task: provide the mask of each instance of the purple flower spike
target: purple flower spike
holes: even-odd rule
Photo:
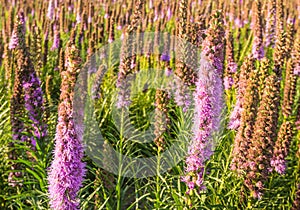
[[[186,167],[185,172],[187,175],[186,179],[189,189],[190,190],[194,189],[194,185],[197,184],[196,186],[200,188],[202,187],[203,179],[203,173],[205,165],[205,160],[208,159],[211,153],[210,148],[207,144],[209,138],[210,138],[212,126],[212,114],[211,116],[212,111],[211,102],[207,93],[207,91],[202,83],[198,81],[196,92],[194,96],[195,98],[195,112],[193,134],[194,132],[194,137],[191,144],[189,148],[188,156],[186,160]],[[196,177],[199,179],[197,183],[192,181]]]
[[[19,44],[19,42],[18,33],[23,34],[25,34],[25,20],[23,12],[22,15],[19,15],[19,19],[18,28],[15,27],[13,31],[12,36],[9,43],[9,49],[15,49]]]
[[[68,44],[66,55],[67,61],[67,70],[61,72],[62,81],[60,98],[61,100],[58,110],[58,123],[56,129],[54,159],[50,167],[48,176],[50,205],[52,209],[59,210],[74,210],[79,209],[79,201],[77,198],[77,194],[81,186],[85,172],[85,164],[81,161],[83,157],[82,133],[83,126],[82,122],[75,122],[74,115],[74,106],[73,102],[74,90],[77,73],[79,70],[81,61],[79,56],[79,52],[71,40]]]
[[[53,44],[51,48],[51,51],[55,51],[54,50],[59,48],[60,44],[60,33],[58,29],[58,26],[55,25],[54,28],[55,33],[54,36]]]
[[[18,45],[18,39],[17,35],[15,31],[13,31],[13,33],[9,43],[9,49],[11,49],[11,50],[16,48]]]
[[[53,20],[54,16],[54,12],[55,8],[54,9],[54,4],[53,0],[50,0],[49,3],[48,7],[47,16],[50,20]]]
[[[238,100],[237,98],[237,101],[233,111],[230,116],[230,121],[228,127],[229,129],[233,130],[237,130],[240,126],[240,122],[242,110],[242,105],[239,98]]]
[[[40,139],[44,138],[47,134],[47,127],[45,123],[44,123],[42,119],[42,115],[44,111],[43,100],[43,93],[41,87],[40,81],[35,72],[31,72],[31,74],[24,78],[23,86],[25,95],[24,98],[25,103],[25,107],[28,112],[29,119],[32,121],[32,126],[34,130],[34,136],[36,137],[31,137],[31,142],[35,148],[35,138]]]
[[[175,101],[178,106],[182,107],[184,113],[185,112],[186,112],[190,106],[191,102],[191,97],[188,93],[189,91],[189,87],[186,85],[184,83],[180,78],[176,77],[175,80],[176,91],[175,92]]]
[[[212,17],[211,25],[208,31],[208,35],[203,44],[203,49],[200,61],[200,67],[198,70],[198,80],[196,83],[196,90],[194,94],[195,109],[194,114],[193,138],[189,147],[188,154],[186,161],[185,176],[183,180],[188,186],[188,195],[196,186],[198,190],[204,190],[205,188],[203,179],[204,175],[205,161],[210,158],[213,153],[214,142],[212,140],[213,134],[219,129],[221,114],[223,106],[223,87],[222,80],[224,56],[224,38],[225,32],[223,26],[223,18],[220,12],[218,10]]]

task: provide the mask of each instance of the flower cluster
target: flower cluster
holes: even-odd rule
[[[101,98],[101,88],[102,80],[104,76],[105,72],[106,74],[107,67],[105,65],[101,65],[98,69],[96,73],[95,74],[94,84],[92,88],[92,97],[95,101],[96,100]]]
[[[268,0],[268,7],[267,5],[268,11],[266,23],[265,41],[265,46],[268,47],[274,47],[275,43],[274,37],[275,39],[276,21],[276,1],[270,0]]]
[[[193,131],[193,138],[188,151],[188,156],[186,160],[186,164],[185,175],[182,180],[187,184],[189,189],[187,192],[188,194],[195,188],[201,190],[205,189],[203,177],[204,173],[205,161],[211,157],[214,144],[212,140],[213,134],[219,127],[222,108],[223,94],[223,88],[222,79],[224,56],[223,50],[224,44],[224,36],[225,32],[223,26],[223,18],[220,12],[218,11],[212,16],[211,25],[208,31],[209,34],[203,44],[203,50],[200,61],[200,66],[198,70],[198,80],[196,83],[196,90],[194,94],[195,108]],[[214,42],[211,42],[211,35],[215,38]],[[214,49],[215,44],[219,47]]]
[[[266,78],[268,77],[270,69],[271,69],[270,60],[266,57],[265,57],[261,60],[260,64],[259,73],[259,97],[261,101],[262,99],[262,97],[265,90],[266,84]]]
[[[81,61],[79,56],[79,52],[76,48],[72,40],[68,44],[66,55],[66,61],[67,69],[61,73],[62,80],[61,89],[60,102],[58,110],[58,123],[56,129],[54,159],[50,167],[48,176],[49,188],[49,195],[51,208],[56,210],[79,209],[79,202],[77,199],[77,194],[82,184],[84,173],[85,175],[85,164],[81,161],[83,157],[83,148],[81,136],[75,128],[74,113],[73,104],[74,88],[77,74],[79,71]]]
[[[43,119],[44,108],[43,103],[43,93],[41,89],[40,81],[36,73],[25,42],[25,20],[23,12],[19,12],[15,25],[11,41],[14,45],[14,47],[10,49],[15,49],[17,53],[17,67],[15,73],[14,91],[11,100],[11,114],[12,134],[13,140],[17,140],[30,143],[33,150],[36,145],[36,140],[40,140],[47,135],[47,126]],[[9,174],[9,182],[15,187],[17,182],[13,181],[14,177],[20,177],[21,173],[17,172],[13,172]],[[11,159],[17,159],[16,154],[12,150]],[[11,169],[15,170],[19,169],[19,166],[13,164]],[[24,121],[26,118],[31,124],[31,126]]]
[[[255,69],[254,65],[254,61],[253,57],[247,57],[244,62],[241,68],[239,76],[237,91],[238,91],[237,96],[235,107],[230,116],[230,119],[228,127],[229,129],[236,130],[238,129],[241,123],[241,117],[243,109],[243,105],[245,100],[245,95],[248,83],[247,82],[251,73]]]
[[[155,98],[156,100],[155,106],[156,104],[155,115],[155,130],[154,132],[155,136],[156,136],[154,141],[158,148],[158,151],[160,151],[164,150],[165,144],[164,134],[167,132],[168,126],[170,122],[170,120],[168,116],[168,108],[167,106],[169,102],[169,97],[167,92],[162,90],[157,89],[156,94]]]
[[[273,156],[271,160],[271,165],[275,170],[277,172],[280,174],[284,174],[286,170],[286,158],[288,154],[291,141],[293,137],[293,123],[288,121],[286,121],[281,125],[275,147],[274,146]]]
[[[53,43],[51,49],[51,51],[58,49],[60,46],[61,41],[60,37],[60,33],[58,24],[56,24],[53,26],[54,36]]]
[[[285,59],[286,55],[286,33],[284,32],[282,32],[278,34],[278,38],[276,40],[275,44],[274,53],[273,58],[274,56],[274,70],[276,74],[280,77],[282,76],[282,72]]]
[[[285,82],[282,107],[282,112],[285,118],[287,118],[291,117],[293,108],[294,102],[296,95],[297,77],[294,73],[294,67],[295,63],[291,60],[290,59],[287,63],[286,73],[285,78]]]
[[[269,172],[271,171],[270,160],[272,157],[272,153],[274,145],[273,141],[276,137],[277,131],[278,114],[279,110],[280,100],[279,94],[280,86],[280,81],[277,76],[273,74],[269,76],[266,80],[266,85],[263,96],[258,108],[256,121],[253,127],[253,132],[252,137],[250,140],[249,148],[246,152],[246,177],[245,182],[246,186],[250,189],[254,198],[260,198],[262,194],[263,190],[263,183],[267,180]]]
[[[258,99],[259,99],[258,95],[258,91],[257,74],[256,70],[252,70],[248,80],[246,80],[244,84],[246,88],[244,93],[243,104],[241,104],[241,109],[238,130],[234,140],[234,147],[232,153],[231,170],[236,171],[238,175],[242,175],[243,171],[247,168],[247,156],[249,148],[250,148],[251,140],[253,133],[254,125],[256,116]]]
[[[22,75],[20,79],[24,92],[24,106],[28,113],[29,118],[32,123],[32,128],[35,130],[32,132],[31,143],[35,148],[35,139],[41,139],[45,137],[47,133],[47,127],[43,119],[43,114],[44,110],[43,103],[43,93],[41,87],[41,83],[35,71],[34,66],[30,58],[30,55],[26,46],[25,39],[25,31],[23,31],[24,17],[22,12],[19,16],[21,21],[20,21],[19,25],[15,27],[15,31],[17,31],[18,44],[16,48],[18,57],[18,71],[22,72]]]
[[[195,34],[195,30],[190,30],[192,29],[191,25],[188,20],[188,0],[181,0],[179,4],[179,16],[180,18],[177,25],[178,29],[178,42],[176,42],[176,67],[175,74],[182,80],[185,85],[190,86],[195,84],[197,76],[195,72],[195,67],[193,64],[198,63],[194,60],[197,59],[197,53],[195,47],[192,43],[192,39],[193,35],[191,34]],[[180,104],[184,104],[187,102],[183,102]]]
[[[175,101],[178,106],[182,107],[184,113],[185,112],[186,112],[190,106],[191,104],[191,100],[192,100],[190,95],[189,94],[189,87],[186,85],[184,83],[181,79],[175,76],[175,88],[176,86],[175,95]]]
[[[135,44],[136,46],[135,40],[131,40],[130,37],[125,37],[123,42],[121,55],[120,56],[120,63],[118,77],[117,81],[117,85],[116,85],[119,90],[117,106],[118,108],[122,108],[127,106],[131,103],[130,96],[130,82],[132,78],[130,74],[132,73],[136,65],[136,59]],[[138,2],[137,0],[135,7],[136,7],[130,23],[128,27],[126,29],[126,34],[130,36],[133,32],[137,30],[139,23],[141,15],[141,9],[143,5],[143,2],[139,0]]]
[[[235,61],[234,60],[234,54],[233,37],[232,32],[228,29],[227,28],[226,35],[226,65],[224,79],[224,84],[225,90],[226,90],[230,89],[233,85],[234,83],[233,74],[235,74],[237,70],[237,65]]]
[[[254,3],[254,9],[253,7],[254,15],[254,38],[252,50],[253,57],[257,59],[262,59],[264,56],[263,36],[263,34],[262,18],[261,9],[261,1],[259,0],[255,0]]]
[[[196,84],[196,91],[194,96],[195,100],[195,106],[194,127],[193,131],[194,135],[193,139],[188,151],[188,157],[186,158],[186,162],[185,175],[182,179],[187,185],[189,189],[187,192],[189,194],[191,189],[192,190],[197,187],[201,190],[205,189],[204,183],[203,181],[205,162],[211,155],[211,149],[209,145],[206,145],[211,137],[212,127],[212,105],[208,94],[205,86],[202,82],[198,81]]]
[[[18,47],[19,43],[23,41],[23,40],[19,40],[20,36],[24,36],[25,36],[25,22],[25,18],[23,12],[20,12],[16,23],[14,29],[12,33],[12,36],[9,43],[9,49],[16,49],[14,48]],[[25,37],[24,37],[24,41],[25,39]]]

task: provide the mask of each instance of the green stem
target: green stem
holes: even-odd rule
[[[123,128],[124,120],[124,108],[122,108],[121,117],[120,135],[119,148],[119,159],[118,176],[116,188],[117,196],[117,210],[121,210],[122,206],[122,195],[121,191],[122,179],[122,156],[121,156],[123,149],[123,140],[124,126]]]
[[[159,179],[160,171],[160,151],[158,151],[157,161],[156,174],[156,200],[155,209],[160,209],[160,185],[159,181],[160,177]]]

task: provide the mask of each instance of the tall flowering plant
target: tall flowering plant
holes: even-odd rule
[[[30,143],[35,150],[36,140],[40,140],[47,135],[47,126],[43,119],[44,108],[43,103],[43,93],[41,87],[41,83],[37,75],[32,62],[29,51],[26,45],[25,36],[25,19],[24,14],[21,10],[18,14],[10,42],[9,47],[12,50],[16,50],[17,56],[17,66],[15,74],[14,92],[11,101],[11,117],[13,140],[18,140]],[[31,125],[24,123],[24,114],[26,117],[26,113],[31,124]],[[21,134],[26,131],[29,135]]]
[[[237,96],[235,105],[233,110],[231,114],[230,115],[230,119],[229,123],[228,128],[232,130],[238,130],[241,124],[241,120],[242,116],[243,108],[245,101],[245,96],[246,90],[248,86],[247,82],[250,76],[250,75],[254,68],[254,58],[250,56],[251,57],[247,57],[241,67],[241,69],[238,77],[237,92]]]
[[[270,162],[274,145],[274,140],[276,137],[276,133],[278,121],[278,109],[280,102],[279,93],[280,81],[276,75],[272,74],[266,78],[266,86],[261,100],[259,106],[257,110],[257,116],[255,122],[253,126],[253,132],[250,141],[249,147],[246,152],[246,161],[245,165],[246,169],[246,175],[245,184],[251,192],[254,198],[261,198],[263,191],[264,183],[268,178],[269,173],[271,169]]]
[[[208,35],[206,39],[203,43],[203,50],[200,62],[200,67],[198,73],[198,80],[196,83],[196,90],[194,94],[195,106],[195,110],[193,132],[193,138],[188,151],[188,156],[186,160],[185,177],[184,175],[183,180],[188,186],[188,195],[195,187],[201,190],[205,188],[203,180],[204,172],[205,160],[209,159],[212,154],[212,147],[213,145],[211,140],[213,132],[218,129],[220,122],[220,117],[222,109],[223,93],[222,75],[223,71],[224,55],[224,38],[225,32],[223,26],[223,18],[221,13],[218,11],[212,16],[211,26],[208,30]]]
[[[36,139],[40,139],[44,138],[47,134],[47,127],[43,119],[44,106],[43,105],[43,92],[42,92],[40,79],[38,78],[32,62],[30,58],[30,54],[26,45],[25,36],[25,20],[24,15],[21,11],[18,16],[17,22],[14,30],[12,40],[11,40],[14,44],[11,45],[16,47],[18,60],[17,62],[18,64],[17,71],[20,73],[16,75],[20,76],[17,81],[20,81],[24,92],[24,105],[27,112],[30,120],[32,124],[32,128],[28,128],[28,129],[32,135],[30,139],[31,144],[35,147]],[[16,39],[14,38],[14,34],[16,34]]]
[[[54,159],[50,167],[48,180],[49,184],[49,195],[51,208],[57,210],[70,210],[79,209],[79,202],[77,198],[77,194],[81,186],[85,172],[85,165],[82,161],[84,151],[80,135],[75,128],[74,113],[73,104],[74,88],[77,74],[79,71],[81,60],[79,56],[79,52],[76,47],[72,39],[68,44],[66,55],[66,63],[67,67],[66,70],[61,72],[62,81],[61,88],[60,102],[58,110],[58,123],[56,129]]]
[[[118,108],[122,108],[126,107],[131,104],[130,95],[130,82],[132,79],[132,73],[133,73],[136,66],[136,55],[135,51],[136,43],[133,42],[135,41],[131,41],[130,37],[138,28],[140,21],[140,19],[142,15],[141,10],[143,6],[144,2],[140,0],[141,1],[137,1],[135,7],[135,11],[133,15],[130,23],[126,29],[126,33],[127,37],[125,37],[125,39],[122,45],[122,48],[120,58],[120,63],[117,82],[116,86],[119,89],[117,106]]]

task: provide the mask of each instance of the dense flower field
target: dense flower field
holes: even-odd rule
[[[146,0],[116,0],[112,1],[96,0],[34,0],[14,1],[0,0],[1,15],[0,26],[0,209],[52,209],[56,210],[99,209],[119,210],[128,209],[287,209],[300,210],[300,5],[299,0]]]

